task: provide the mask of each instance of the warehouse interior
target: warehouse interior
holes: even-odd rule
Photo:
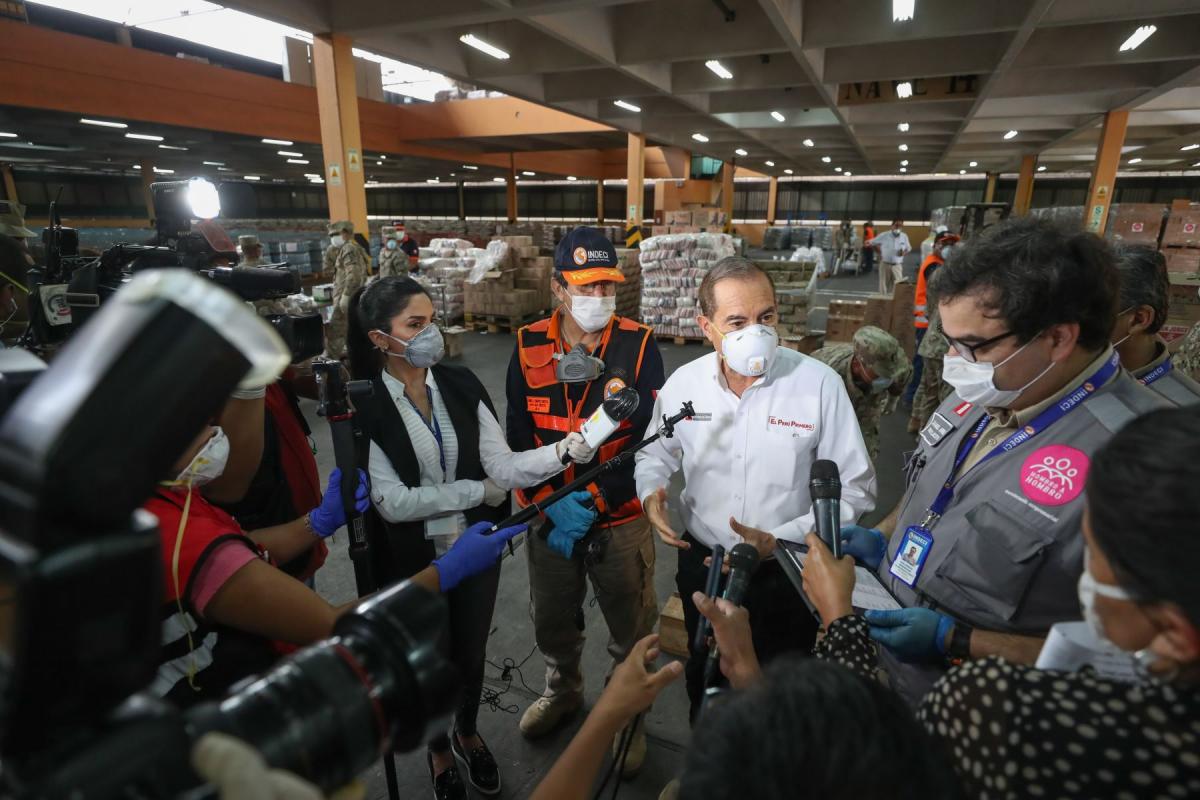
[[[36,263],[47,258],[41,231],[56,221],[77,231],[80,256],[152,239],[156,227],[155,184],[204,178],[218,189],[220,212],[213,219],[234,243],[243,235],[261,240],[265,259],[298,274],[308,312],[331,314],[323,257],[331,220],[352,222],[377,273],[386,227],[401,228],[421,249],[412,269],[432,296],[450,360],[478,374],[504,424],[506,375],[518,328],[550,315],[554,246],[577,225],[597,228],[616,246],[625,278],[616,311],[653,327],[668,373],[713,350],[696,323],[696,292],[670,283],[668,265],[695,247],[751,258],[774,278],[779,300],[781,345],[804,353],[847,341],[864,325],[880,326],[913,356],[912,302],[917,271],[939,225],[968,237],[1003,217],[1037,216],[1163,251],[1169,272],[1172,308],[1160,335],[1174,349],[1200,320],[1200,10],[1195,0],[935,0],[831,2],[816,0],[443,0],[437,4],[372,0],[124,0],[0,1],[0,195],[21,210]],[[500,765],[506,797],[528,797],[581,725],[582,714],[550,737],[531,742],[516,734],[518,714],[541,693],[543,663],[534,642],[527,560],[519,547],[504,562],[488,646],[480,730]],[[620,787],[624,798],[655,798],[681,767],[690,732],[684,688],[667,688],[646,717],[648,752],[642,772]],[[902,499],[904,456],[914,445],[903,406],[880,422],[875,521]],[[862,264],[863,225],[883,233],[895,219],[913,244],[894,288]],[[609,666],[605,621],[592,594],[584,605],[586,704],[595,703]],[[358,596],[344,531],[314,581],[317,592],[334,605]],[[309,373],[297,380],[321,476],[335,467],[329,428]],[[655,583],[663,626],[682,627],[682,612],[672,607],[675,551],[659,543]],[[396,755],[400,797],[429,792],[426,757],[421,749]],[[6,344],[23,336],[30,313],[20,296],[18,312],[2,328]],[[389,797],[380,762],[361,778],[368,798]]]

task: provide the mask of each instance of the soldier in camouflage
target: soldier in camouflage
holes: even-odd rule
[[[897,340],[887,332],[875,326],[865,326],[855,333],[853,343],[834,343],[815,351],[812,356],[828,365],[841,376],[854,408],[870,457],[874,460],[878,454],[879,422],[881,416],[893,411],[911,375],[912,368],[907,355]]]
[[[258,268],[263,267],[269,262],[262,257],[262,244],[256,235],[250,234],[238,235],[238,244],[241,255],[236,268]],[[287,310],[281,299],[263,299],[259,300],[249,301],[259,315],[265,316],[281,314],[286,314]]]
[[[408,258],[406,253],[400,249],[398,236],[394,226],[382,226],[383,247],[380,251],[379,258],[379,278],[393,276],[404,277],[408,275]]]
[[[923,428],[944,399],[952,393],[953,388],[942,379],[944,357],[950,346],[941,331],[936,309],[936,303],[931,303],[930,325],[918,348],[918,353],[924,361],[924,369],[914,398],[907,431],[914,434]]]
[[[337,360],[344,354],[347,329],[347,322],[352,297],[367,281],[370,270],[369,256],[353,239],[353,224],[348,221],[339,221],[330,225],[331,247],[333,254],[333,291],[332,296],[333,308],[327,338],[326,356]],[[328,250],[325,261],[329,260]]]

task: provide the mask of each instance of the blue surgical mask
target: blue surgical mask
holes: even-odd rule
[[[395,250],[398,246],[397,242],[393,239],[389,239],[386,243],[386,248],[389,250]]]

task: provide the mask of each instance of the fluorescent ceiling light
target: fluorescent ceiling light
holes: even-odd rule
[[[901,166],[908,166],[909,162],[909,160],[905,159],[900,161]]]
[[[503,183],[507,180],[503,177],[494,177],[492,181],[497,182]]]
[[[153,171],[158,174],[173,174],[175,170],[171,169],[161,168],[157,167],[153,167]]]
[[[719,61],[714,59],[706,61],[705,66],[722,79],[732,79],[733,76],[731,72],[722,65]]]
[[[165,144],[159,144],[158,147],[159,149],[179,151],[186,151],[189,149],[187,147],[167,145]]]
[[[474,170],[478,170],[479,168],[478,166],[474,165],[463,164],[462,167],[463,169]]]
[[[117,128],[123,129],[129,126],[125,123],[89,118],[80,118],[79,123],[87,124],[97,126]]]
[[[287,163],[292,164],[297,164],[306,165],[310,163],[308,159],[287,159]]]
[[[1180,151],[1189,151],[1194,150],[1200,148],[1200,144],[1195,143],[1180,147]]]
[[[270,144],[284,146],[292,146],[294,142],[287,140],[276,139],[270,138],[264,138],[260,141],[266,144]]]
[[[910,128],[910,124],[906,122],[898,123],[897,128],[900,132],[908,132]]]
[[[227,167],[222,166],[217,168],[217,171],[231,172],[233,171],[232,169]]]
[[[959,172],[960,175],[964,175],[966,174],[966,170],[964,169],[960,169]]]
[[[787,169],[784,169],[784,173],[788,175],[791,175],[795,172],[791,169],[789,168],[785,168]]]
[[[837,172],[842,172],[842,169],[839,165],[838,167],[834,167],[834,171]]]
[[[641,111],[641,108],[635,105],[622,100],[614,100],[614,105],[623,109],[636,113]]]
[[[10,132],[0,132],[0,138],[17,138],[17,134]]]
[[[306,173],[305,172],[304,177],[312,179],[321,177],[322,176],[316,173]]]
[[[203,161],[202,164],[210,166],[224,166],[224,162],[207,161]]]
[[[692,139],[699,142],[703,143],[707,143],[709,140],[709,138],[703,134],[697,133],[692,134]]]
[[[435,177],[436,178],[428,179],[425,181],[430,184],[435,184],[440,183],[440,179]]]
[[[893,0],[893,18],[894,22],[910,21],[913,17],[915,12],[915,0]]]
[[[743,157],[748,156],[748,151],[742,148],[738,148],[735,150],[735,154]]]
[[[1143,160],[1139,157],[1133,157],[1135,158],[1130,158],[1128,161],[1129,164],[1136,164],[1141,162]]]
[[[577,181],[577,180],[576,176],[567,176],[567,180],[570,181]]]
[[[159,142],[163,141],[164,137],[155,135],[135,133],[131,133],[127,132],[125,135],[126,138]]]
[[[1046,171],[1047,167],[1045,166],[1038,166],[1037,169],[1038,172],[1042,172]]]
[[[137,164],[135,164],[131,167],[134,169],[139,170],[141,169],[141,165]]]
[[[1152,35],[1156,32],[1157,28],[1153,25],[1143,25],[1136,29],[1134,33],[1129,36],[1119,48],[1119,52],[1131,51],[1135,49],[1148,39]]]
[[[842,173],[845,176],[851,176],[853,173],[850,171],[846,171]]]
[[[908,146],[906,143],[902,143],[898,145],[898,147],[899,151],[904,152],[908,151]]]
[[[1200,167],[1200,162],[1198,162],[1193,164],[1192,163],[1192,167]]]
[[[527,176],[531,177],[536,175],[536,173],[532,171],[523,171],[522,174],[523,176]]]
[[[1004,140],[1009,140],[1016,137],[1018,134],[1018,130],[1008,130],[1003,136]]]
[[[243,180],[250,181],[257,181],[261,180],[261,177],[256,175],[245,175]]]
[[[499,60],[506,60],[510,57],[509,53],[491,44],[480,39],[472,34],[464,34],[458,38],[463,43]]]
[[[770,112],[772,117],[779,122],[784,122],[786,118],[785,118],[783,114],[778,111],[774,110]]]
[[[823,156],[820,160],[824,163],[831,163],[831,159],[832,160],[830,156]]]
[[[380,154],[378,157],[378,159],[382,160],[386,160],[387,156],[386,154]]]
[[[292,151],[280,150],[276,152],[278,155],[286,157],[302,157],[304,154],[300,152]]]
[[[906,173],[907,171],[906,167],[900,167],[899,172],[902,173]]]
[[[775,162],[771,161],[772,160],[768,160],[764,162],[767,167],[773,167],[775,166]]]
[[[911,81],[903,81],[896,85],[896,94],[901,99],[907,99],[913,95],[913,89]]]
[[[816,146],[814,142],[811,138],[807,138],[802,141],[802,144],[806,147],[811,147]]]
[[[978,162],[976,161],[970,161],[968,165],[968,166],[973,168],[978,166]]]

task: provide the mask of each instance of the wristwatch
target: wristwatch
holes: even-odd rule
[[[971,626],[961,621],[955,620],[946,649],[946,660],[948,665],[957,666],[970,658],[970,644],[973,630]]]

